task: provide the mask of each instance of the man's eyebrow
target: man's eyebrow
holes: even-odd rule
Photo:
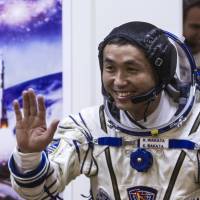
[[[124,64],[129,65],[140,65],[140,63],[134,60],[131,59],[126,61],[125,60]],[[115,63],[115,61],[108,57],[105,57],[103,61],[105,63],[111,63],[111,64]]]
[[[130,64],[135,64],[133,65],[137,64],[136,65],[139,63],[133,60],[128,60],[124,62],[126,63],[125,64],[129,65]]]
[[[107,57],[102,60],[105,62],[110,63],[114,63],[114,60],[111,59]]]
[[[138,66],[142,66],[143,65],[142,62],[135,60],[129,59],[131,60],[127,60],[123,63],[126,65],[131,65],[137,67]]]

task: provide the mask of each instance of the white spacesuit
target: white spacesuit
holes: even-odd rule
[[[76,115],[71,115],[59,123],[58,128],[53,141],[43,153],[20,153],[17,148],[10,159],[9,166],[12,175],[11,177],[13,186],[18,193],[26,199],[60,199],[59,194],[69,182],[81,174],[85,174],[90,179],[91,185],[91,194],[90,199],[101,200],[196,200],[200,200],[200,138],[199,134],[200,112],[200,104],[195,102],[196,76],[192,58],[187,62],[191,65],[191,82],[177,86],[178,79],[175,75],[175,69],[177,65],[177,61],[173,55],[174,47],[171,47],[168,40],[162,38],[157,40],[158,33],[152,30],[152,25],[150,25],[151,33],[149,31],[149,25],[142,22],[131,22],[114,29],[100,45],[99,50],[100,67],[102,62],[101,58],[104,47],[111,39],[118,36],[138,42],[140,46],[148,45],[152,51],[152,41],[154,46],[167,42],[167,46],[160,46],[164,52],[158,51],[149,59],[154,60],[155,66],[160,67],[158,74],[163,77],[162,84],[150,91],[138,97],[133,97],[133,101],[151,100],[161,92],[161,98],[157,107],[153,113],[143,117],[147,120],[136,121],[130,116],[128,112],[116,108],[112,100],[102,84],[102,89],[105,101],[103,106],[98,106],[85,109]],[[141,43],[136,36],[144,38],[144,34],[149,39],[145,44]],[[164,34],[175,40],[171,34],[165,32],[159,33],[159,36]],[[172,59],[167,61],[168,68],[162,68],[163,63],[166,65],[165,59]],[[147,26],[147,30],[142,29],[143,35],[141,36],[140,26],[145,27]],[[186,56],[190,56],[185,48]],[[135,32],[131,36],[130,32]],[[163,54],[167,53],[169,57]]]

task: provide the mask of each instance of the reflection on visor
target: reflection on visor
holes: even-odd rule
[[[177,53],[177,65],[176,74],[180,81],[194,85],[197,81],[197,68],[194,59],[190,50],[185,43],[174,35],[169,32],[165,31],[164,31],[166,35],[172,44],[173,44],[176,49]]]
[[[169,39],[172,44],[173,44],[176,49],[177,53],[177,61],[176,74],[179,79],[180,80],[184,82],[191,83],[192,77],[191,68],[190,63],[187,56],[185,52],[180,46],[177,42],[175,42],[170,39]]]

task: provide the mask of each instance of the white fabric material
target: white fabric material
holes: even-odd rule
[[[17,150],[17,148],[16,147],[13,153],[13,156],[16,163],[17,168],[20,173],[26,173],[35,169],[36,169],[36,168],[39,164],[41,160],[41,153],[22,153]]]
[[[161,98],[158,106],[156,109],[152,114],[147,117],[147,121],[145,123],[144,120],[139,121],[137,122],[147,128],[150,128],[157,127],[166,123],[169,122],[172,117],[175,113],[177,109],[177,104],[175,104],[173,100],[164,92],[162,92]],[[137,127],[136,125],[129,120],[125,113],[126,112],[121,111],[121,123],[125,125],[133,128]]]
[[[54,139],[61,140],[55,150],[49,154],[50,166],[48,178],[44,180],[43,184],[28,189],[18,185],[12,174],[11,176],[13,187],[26,199],[43,199],[47,194],[44,189],[44,186],[48,187],[52,183],[57,182],[50,190],[51,193],[57,188],[58,192],[62,191],[67,184],[82,173],[89,177],[91,182],[92,192],[95,200],[103,194],[106,195],[108,200],[115,200],[115,196],[113,189],[111,177],[109,172],[105,154],[105,146],[94,145],[92,149],[89,147],[86,134],[91,135],[95,138],[106,136],[123,137],[129,139],[136,139],[139,137],[128,135],[110,126],[109,121],[106,116],[107,134],[103,132],[100,125],[99,112],[99,107],[91,107],[82,111],[81,114],[84,123],[81,119],[79,115],[73,115],[74,121],[68,117],[61,122]],[[129,191],[135,187],[140,187],[140,189],[149,188],[154,190],[158,194],[150,200],[161,200],[163,199],[173,171],[181,151],[181,149],[147,149],[153,155],[153,165],[147,172],[143,173],[137,171],[130,166],[130,154],[137,149],[132,147],[131,144],[120,148],[110,147],[110,153],[113,170],[116,177],[121,200],[128,200],[133,199]],[[198,178],[198,167],[197,152],[192,150],[184,150],[186,155],[172,192],[170,200],[179,200],[200,198],[200,187],[197,182]],[[194,107],[192,114],[182,127],[178,127],[158,136],[157,138],[164,138],[191,139],[200,145],[199,129],[188,138],[190,130],[196,119],[200,110],[200,103]],[[160,124],[159,118],[166,123],[175,112],[174,107],[166,95],[164,94],[158,108],[154,114],[149,117],[149,120],[156,121],[154,125]],[[22,163],[18,166],[29,166]],[[31,163],[29,167],[34,167]],[[45,199],[51,199],[50,196]],[[26,184],[25,178],[23,183]],[[161,114],[161,110],[165,111]]]

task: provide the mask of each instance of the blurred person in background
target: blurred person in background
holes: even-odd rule
[[[188,46],[190,47],[194,57],[197,66],[200,70],[200,0],[183,0],[183,36],[185,37],[185,41]]]

